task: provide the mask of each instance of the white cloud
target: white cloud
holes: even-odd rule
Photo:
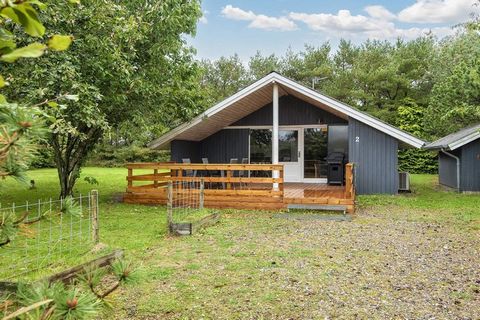
[[[208,20],[206,16],[209,12],[208,10],[204,10],[203,12],[202,10],[202,17],[200,17],[199,22],[203,24],[207,24],[208,22]]]
[[[268,30],[290,31],[297,29],[297,25],[292,21],[286,17],[272,17],[260,14],[256,14],[251,11],[246,11],[237,7],[233,7],[232,5],[228,5],[222,9],[223,16],[229,19],[235,20],[250,21],[248,27],[253,28]]]
[[[392,20],[396,18],[395,14],[392,13],[384,7],[380,5],[372,5],[371,6],[367,6],[364,10],[368,13],[370,17],[378,19],[388,20]]]
[[[389,22],[383,19],[376,19],[361,15],[351,15],[350,10],[339,10],[337,14],[328,14],[322,13],[316,14],[296,13],[294,12],[290,13],[289,17],[294,20],[304,22],[310,29],[317,31],[325,31],[330,30],[335,31],[362,32],[376,30],[382,25],[388,24]]]
[[[300,21],[306,24],[310,29],[347,38],[360,37],[375,39],[393,39],[397,38],[412,39],[430,32],[440,37],[453,33],[451,29],[446,27],[426,28],[409,28],[405,29],[397,27],[394,22],[397,18],[395,14],[392,13],[382,6],[369,6],[364,9],[368,15],[352,15],[349,10],[339,10],[337,14],[328,14],[324,13],[314,14],[298,13],[292,12],[288,16],[295,21]]]
[[[461,17],[467,17],[475,8],[478,12],[480,8],[471,6],[477,0],[416,0],[416,3],[402,10],[397,15],[380,5],[371,5],[364,8],[364,14],[353,15],[349,10],[339,10],[336,14],[328,13],[313,13],[291,12],[286,16],[274,17],[256,13],[251,10],[247,11],[231,5],[225,6],[222,10],[223,16],[229,19],[250,22],[247,27],[268,30],[289,31],[299,29],[295,22],[302,22],[312,30],[324,33],[327,37],[386,39],[393,39],[397,38],[412,39],[430,33],[442,38],[455,32],[449,27],[440,27],[429,26],[421,27],[401,28],[396,25],[397,21],[403,22],[434,23],[444,21],[461,22]]]
[[[479,7],[473,5],[478,1],[474,0],[416,0],[416,3],[402,10],[398,14],[398,19],[403,22],[418,23],[456,23],[461,22],[468,18],[469,14],[473,12],[479,12]]]

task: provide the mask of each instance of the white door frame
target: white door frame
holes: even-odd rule
[[[305,150],[304,145],[304,130],[308,128],[328,128],[328,125],[324,124],[318,125],[287,125],[279,126],[279,130],[298,130],[298,150],[300,157],[298,157],[299,172],[299,177],[293,181],[289,181],[292,182],[317,183],[327,184],[327,178],[304,178],[304,154]],[[272,130],[272,126],[231,126],[223,128],[225,129],[268,129]],[[249,134],[248,145],[248,157],[250,163],[250,136]],[[287,165],[292,163],[284,162],[280,162],[280,164]],[[273,136],[272,141],[273,143]]]
[[[302,182],[303,178],[303,128],[299,127],[287,126],[280,126],[278,131],[286,131],[288,130],[293,131],[297,131],[297,153],[298,157],[296,162],[280,162],[278,163],[284,165],[284,182]],[[294,170],[298,172],[293,178],[289,176],[287,178],[287,170],[290,171]]]

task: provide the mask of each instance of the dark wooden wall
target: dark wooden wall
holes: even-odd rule
[[[447,155],[442,152],[439,152],[439,184],[453,188],[457,188],[457,164],[455,159]],[[448,152],[460,157],[461,157],[460,152]]]
[[[240,161],[244,158],[248,158],[249,140],[249,129],[224,129],[208,137],[201,142],[202,148],[202,157],[207,157],[210,163],[229,163],[231,158],[236,158]]]
[[[349,161],[355,163],[355,182],[357,194],[394,194],[398,193],[398,140],[388,135],[358,121],[350,118],[349,125]]]
[[[248,158],[248,149],[249,129],[224,129],[214,134],[199,142],[178,140],[171,141],[171,161],[182,162],[182,158],[190,158],[192,163],[201,163],[201,158],[207,157],[210,163],[229,163],[231,158],[236,158],[240,161],[244,158]]]
[[[309,103],[292,96],[282,96],[279,100],[279,125],[305,125],[328,124],[347,124],[347,121],[310,104]],[[272,102],[247,116],[232,124],[232,126],[262,126],[272,125],[273,119]]]
[[[462,147],[461,152],[461,191],[480,191],[480,138],[474,141],[467,144]]]

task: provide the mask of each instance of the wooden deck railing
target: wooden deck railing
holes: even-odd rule
[[[123,200],[128,203],[159,204],[166,204],[168,197],[167,187],[169,182],[173,182],[177,186],[174,191],[174,196],[179,197],[199,192],[199,182],[203,181],[202,193],[204,197],[205,207],[224,208],[253,209],[265,209],[269,210],[284,209],[291,203],[314,204],[337,205],[346,205],[349,213],[354,211],[355,189],[354,180],[354,164],[348,163],[345,168],[345,186],[340,189],[336,186],[331,187],[325,186],[325,192],[315,190],[311,191],[309,186],[286,185],[289,194],[285,194],[284,183],[284,165],[260,164],[189,164],[167,163],[131,163],[127,165],[128,173],[127,179],[128,185]],[[297,199],[291,199],[292,189],[301,190]]]
[[[186,182],[203,181],[205,184],[205,189],[215,191],[215,193],[222,193],[229,194],[231,190],[235,190],[237,194],[241,191],[245,194],[254,193],[260,195],[262,191],[275,192],[279,194],[283,194],[283,185],[284,181],[283,176],[284,170],[283,165],[261,164],[188,164],[166,163],[132,163],[127,164],[128,174],[127,179],[128,183],[127,192],[154,192],[160,189],[164,189],[169,181],[177,182],[182,181]],[[134,169],[152,170],[151,173],[134,174]],[[134,185],[134,181],[153,182],[148,184]],[[278,178],[274,178],[274,172],[278,172]]]
[[[354,170],[354,164],[352,163],[347,163],[345,169],[345,195],[347,199],[355,199],[355,191]]]

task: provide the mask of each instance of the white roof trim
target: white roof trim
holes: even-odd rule
[[[257,81],[233,95],[218,103],[202,113],[190,121],[183,124],[173,129],[157,139],[156,139],[149,144],[148,147],[155,148],[171,141],[174,137],[201,122],[205,119],[224,109],[233,103],[241,99],[262,87],[271,83],[274,74],[270,72],[270,74],[263,78]]]
[[[476,131],[456,141],[449,144],[448,143],[448,148],[453,151],[454,150],[459,148],[475,140],[480,138],[480,132],[478,131]]]
[[[165,144],[173,140],[175,136],[193,127],[205,119],[226,108],[233,103],[241,99],[264,86],[276,81],[281,85],[288,87],[302,94],[352,118],[370,126],[407,144],[420,149],[425,143],[425,142],[401,130],[383,122],[382,121],[364,113],[336,100],[321,94],[296,82],[284,77],[277,73],[273,72],[228,98],[210,108],[189,122],[183,124],[150,143],[148,147],[155,148]]]

